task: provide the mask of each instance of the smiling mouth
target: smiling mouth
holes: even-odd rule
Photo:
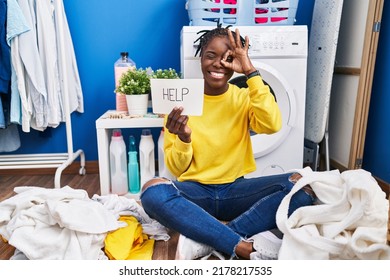
[[[224,78],[225,74],[226,73],[213,72],[209,71],[209,73],[213,78],[220,79]]]

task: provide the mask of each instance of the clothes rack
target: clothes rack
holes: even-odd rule
[[[68,63],[64,52],[63,50],[60,54],[61,65],[63,74],[62,81],[64,110],[66,129],[67,149],[67,153],[54,153],[40,154],[0,155],[0,169],[22,169],[45,168],[57,168],[55,173],[54,182],[54,188],[61,188],[61,177],[62,171],[72,163],[76,159],[80,156],[80,164],[79,175],[86,175],[85,162],[85,156],[84,151],[80,149],[74,152],[73,145],[71,119],[71,114],[69,104],[69,96],[68,77],[66,69],[66,63]],[[62,50],[66,49],[64,34],[63,32],[59,32],[60,40],[59,40]],[[62,21],[58,21],[60,31],[65,29],[64,25]]]

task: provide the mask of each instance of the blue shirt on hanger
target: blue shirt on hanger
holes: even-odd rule
[[[10,52],[10,48],[6,42],[6,26],[7,8],[7,4],[6,0],[0,0],[0,65],[3,67],[0,67],[0,94],[9,94],[10,88],[11,73]],[[3,128],[7,125],[5,119],[2,101],[2,98],[0,98],[0,127]]]

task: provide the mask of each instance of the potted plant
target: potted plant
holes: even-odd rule
[[[151,69],[135,68],[137,69],[131,69],[124,73],[121,77],[118,85],[115,91],[116,93],[126,95],[126,99],[128,110],[129,115],[143,115],[147,113],[148,103],[149,98],[151,89],[150,86],[150,78],[165,78],[167,79],[180,78],[177,72],[173,68],[163,69],[159,69],[155,71]]]
[[[143,115],[147,113],[148,102],[148,98],[150,90],[150,73],[145,69],[139,68],[134,69],[130,69],[122,75],[119,80],[119,84],[115,90],[115,92],[119,94],[126,95],[126,99],[128,110],[129,115]]]

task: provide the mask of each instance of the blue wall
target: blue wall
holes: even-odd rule
[[[92,6],[90,1],[65,0],[64,2],[74,43],[85,100],[85,114],[74,113],[72,117],[74,145],[75,149],[81,148],[85,151],[87,160],[98,160],[96,139],[95,120],[107,110],[115,107],[113,64],[121,51],[128,51],[139,67],[165,68],[170,66],[180,71],[180,31],[183,25],[188,25],[188,14],[185,8],[185,0],[144,0],[140,1],[130,0],[113,0],[109,1],[95,0]],[[390,22],[387,17],[390,13],[390,4],[385,2],[382,18],[382,22],[369,118],[363,167],[385,181],[390,182],[390,164],[385,164],[390,157],[390,111],[387,107],[390,102],[390,85],[388,65],[390,61],[390,56],[388,51],[390,44]],[[22,134],[22,148],[17,152],[63,152],[66,146],[64,125],[51,131],[52,137],[43,138],[41,133],[32,133],[28,135]],[[310,26],[312,18],[312,13],[315,0],[300,0],[296,17],[296,24]],[[157,142],[158,131],[153,131],[154,137]]]
[[[96,119],[108,110],[115,108],[114,79],[113,63],[119,58],[120,51],[128,51],[130,56],[136,63],[138,67],[166,68],[171,67],[180,72],[180,32],[183,26],[189,24],[188,13],[185,7],[185,0],[144,0],[140,1],[132,0],[112,0],[108,1],[100,0],[89,1],[63,0],[73,41],[84,96],[85,112],[81,114],[76,112],[72,114],[73,142],[74,150],[83,149],[85,153],[87,161],[98,160],[95,123]],[[43,133],[32,130],[29,134],[21,132],[21,147],[15,153],[40,153],[67,152],[65,125],[61,124],[58,128],[48,129]],[[310,25],[314,0],[304,0],[305,4],[298,7],[296,24]],[[159,134],[159,130],[154,130],[153,134],[156,142]],[[140,131],[136,129],[136,140],[139,140]]]
[[[183,25],[188,25],[188,14],[185,8],[185,0],[147,0],[137,1],[133,0],[89,1],[65,0],[64,3],[73,40],[83,90],[85,105],[85,114],[73,113],[72,120],[74,149],[84,149],[87,161],[98,160],[96,136],[95,120],[107,110],[115,108],[114,81],[113,65],[121,51],[128,51],[132,59],[136,62],[138,67],[146,67],[150,66],[154,69],[172,67],[180,71],[180,31]],[[384,180],[390,183],[390,164],[386,164],[390,156],[390,111],[387,107],[390,102],[390,85],[388,65],[390,61],[390,56],[388,52],[390,41],[390,23],[387,17],[390,13],[390,3],[385,3],[384,7],[372,96],[363,167]],[[43,133],[32,130],[29,134],[21,132],[21,148],[15,153],[35,153],[66,152],[65,125],[61,124],[57,129],[49,129]],[[315,0],[301,0],[298,7],[296,24],[311,26],[312,12]],[[154,131],[154,137],[157,142],[158,131]]]
[[[385,1],[382,19],[378,50],[377,55],[370,107],[363,162],[363,168],[370,171],[371,173],[385,181],[390,183],[390,165],[389,161],[390,157],[390,112],[389,108],[390,102],[390,81],[389,77],[390,73],[389,69],[390,57],[389,49],[390,43],[390,3]]]
[[[98,160],[95,123],[96,119],[109,109],[115,109],[115,96],[113,92],[115,87],[113,66],[121,51],[128,51],[131,58],[136,62],[138,67],[150,67],[154,69],[171,67],[180,70],[180,33],[182,26],[189,22],[184,0],[144,0],[140,1],[130,0],[112,0],[108,1],[100,0],[89,1],[65,0],[64,4],[73,41],[84,96],[85,112],[81,114],[76,112],[72,114],[72,121],[74,150],[83,149],[86,155],[86,161]],[[67,152],[65,124],[61,124],[57,129],[47,129],[43,134],[32,129],[30,133],[21,133],[21,147],[14,153],[36,153]]]

